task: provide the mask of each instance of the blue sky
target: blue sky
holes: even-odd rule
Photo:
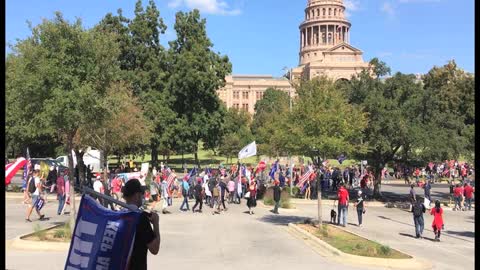
[[[435,65],[443,65],[450,59],[455,59],[459,66],[469,72],[474,72],[474,0],[344,0],[352,24],[351,35],[351,44],[364,52],[364,61],[377,56],[389,65],[394,72],[413,73],[425,73]],[[207,21],[208,34],[214,45],[214,50],[230,56],[234,74],[268,74],[280,76],[284,67],[294,67],[298,65],[299,36],[298,26],[303,20],[307,0],[156,0],[156,4],[169,28],[161,41],[166,47],[168,41],[175,38],[173,27],[175,13],[180,10],[186,11],[198,7]],[[26,20],[31,21],[35,25],[41,22],[41,18],[52,18],[55,11],[60,11],[70,20],[80,16],[86,29],[92,27],[108,12],[116,13],[117,8],[122,8],[125,16],[132,19],[135,1],[93,0],[70,1],[64,0],[6,0],[6,42],[13,43],[30,35]],[[148,0],[142,0],[145,6]]]

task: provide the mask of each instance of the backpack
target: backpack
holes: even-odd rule
[[[35,181],[34,177],[31,177],[29,181],[28,188],[28,192],[30,193],[34,193],[36,189],[35,182]]]
[[[423,208],[422,210],[422,205],[418,204],[414,207],[413,211],[414,215],[414,216],[418,217],[421,216],[423,211],[422,212]]]
[[[213,189],[213,195],[214,197],[218,197],[220,194],[219,193],[219,189],[216,185]]]

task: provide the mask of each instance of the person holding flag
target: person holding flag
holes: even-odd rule
[[[271,179],[275,180],[275,173],[276,173],[278,169],[278,165],[279,161],[278,159],[273,165],[272,163],[271,171],[270,169],[269,175]]]

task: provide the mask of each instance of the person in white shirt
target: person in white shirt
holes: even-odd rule
[[[104,187],[101,181],[101,176],[97,176],[95,181],[93,185],[94,192],[95,191],[99,193],[104,194]],[[102,204],[103,206],[103,200],[102,202],[101,198],[97,198],[101,205]]]
[[[35,191],[31,194],[32,199],[32,203],[28,209],[27,210],[26,222],[32,222],[30,219],[31,214],[33,210],[34,207],[36,211],[39,217],[39,220],[43,220],[45,219],[45,215],[41,214],[37,207],[34,206],[38,203],[37,202],[41,199],[40,193],[41,195],[42,189],[42,185],[41,180],[39,177],[39,170],[35,170],[33,174],[33,176],[27,184],[27,190],[30,184],[30,181],[34,181],[35,187]]]
[[[207,176],[206,182],[205,180],[203,185],[204,186],[202,186],[205,192],[206,198],[205,197],[206,202],[205,203],[206,205],[210,205],[211,200],[212,196],[212,194],[208,186],[209,180]]]

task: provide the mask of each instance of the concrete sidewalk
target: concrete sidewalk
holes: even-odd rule
[[[412,213],[400,209],[376,207],[367,207],[366,213],[363,218],[363,223],[362,227],[357,227],[357,217],[356,210],[350,205],[347,219],[348,225],[345,229],[367,238],[396,249],[420,257],[429,261],[434,265],[434,269],[474,269],[474,253],[475,231],[474,224],[474,211],[461,212],[445,211],[444,213],[445,231],[442,231],[441,242],[433,242],[434,234],[431,226],[433,218],[428,212],[424,216],[424,239],[415,239],[415,230]],[[316,206],[310,205],[297,205],[298,212],[297,215],[308,216],[317,219],[317,210]],[[331,207],[324,207],[322,212],[324,221],[329,221]]]

